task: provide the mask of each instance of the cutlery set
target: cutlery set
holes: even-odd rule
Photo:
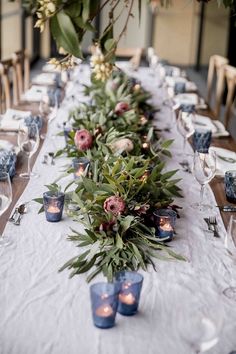
[[[213,232],[214,236],[215,237],[220,238],[219,232],[218,229],[218,224],[215,216],[212,216],[208,218],[204,218],[204,220],[206,223],[208,227],[208,231],[209,231]]]
[[[55,165],[55,154],[53,152],[49,152],[46,154],[44,154],[42,162],[40,163],[45,164],[47,165],[49,162],[49,157],[50,159],[50,163],[51,165]]]
[[[9,222],[11,222],[15,225],[19,226],[21,222],[23,215],[27,213],[27,203],[24,203],[22,204],[15,208],[15,209],[12,215],[9,219]]]

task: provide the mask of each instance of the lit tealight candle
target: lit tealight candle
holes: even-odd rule
[[[47,210],[48,213],[60,213],[60,208],[59,210],[58,206],[54,205],[49,205],[49,206]]]
[[[132,293],[128,293],[128,294],[121,293],[120,295],[119,293],[119,301],[127,305],[133,305],[135,302],[135,298]]]
[[[79,167],[75,174],[77,177],[83,176],[85,171],[84,167],[82,165],[80,166]]]
[[[164,231],[173,231],[173,229],[171,225],[169,224],[171,223],[167,223],[165,224],[160,226],[160,229]]]
[[[103,304],[105,305],[102,305],[96,309],[96,315],[100,317],[109,317],[113,315],[113,310],[111,306],[107,304]]]

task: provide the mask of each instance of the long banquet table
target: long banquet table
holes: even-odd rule
[[[70,280],[68,270],[58,274],[58,269],[69,259],[76,255],[78,251],[72,243],[66,240],[71,228],[82,230],[82,226],[65,216],[61,223],[47,223],[44,214],[38,214],[39,205],[33,202],[29,203],[28,212],[24,215],[20,228],[8,222],[3,232],[13,239],[13,244],[7,248],[0,249],[0,354],[134,354],[189,354],[192,350],[184,337],[184,328],[191,327],[194,315],[186,317],[182,307],[191,309],[193,300],[213,302],[216,298],[224,316],[224,320],[218,343],[209,353],[220,354],[227,354],[236,347],[236,303],[224,296],[223,290],[234,283],[236,276],[235,264],[226,251],[224,245],[225,228],[219,211],[215,207],[221,238],[215,238],[208,232],[202,215],[190,207],[192,203],[199,200],[200,187],[191,174],[183,172],[180,168],[178,176],[182,178],[180,185],[183,189],[184,198],[176,198],[175,203],[182,206],[181,217],[177,222],[175,239],[170,243],[173,249],[186,257],[188,261],[157,261],[157,272],[150,268],[145,274],[139,313],[131,317],[123,317],[118,314],[115,327],[108,330],[101,330],[93,326],[90,307],[89,288],[84,275],[76,276]],[[70,161],[66,158],[59,158],[54,166],[41,164],[44,155],[49,151],[54,151],[64,146],[64,138],[54,136],[59,130],[57,125],[64,121],[74,103],[68,98],[75,93],[79,103],[88,99],[83,96],[81,83],[89,83],[89,68],[85,65],[78,69],[78,80],[67,85],[65,96],[56,120],[49,125],[49,131],[34,165],[34,169],[40,173],[39,179],[31,179],[17,203],[19,204],[41,196],[45,189],[45,185],[52,182],[62,175],[64,166]],[[181,138],[174,125],[174,113],[168,106],[162,106],[161,111],[156,114],[155,124],[157,127],[171,125],[171,132],[162,132],[163,138],[171,138],[175,139],[171,149],[173,157],[166,160],[167,170],[179,168]],[[140,68],[135,74],[141,81],[144,87],[153,93],[152,102],[159,107],[167,95],[165,88],[158,88],[156,81],[152,79],[148,68]],[[208,186],[206,196],[211,205],[217,205],[212,189]],[[67,177],[61,180],[61,185],[66,185],[73,177]],[[212,187],[217,189],[220,182],[216,181]],[[188,153],[192,153],[191,145],[187,145]],[[100,274],[94,281],[104,280]],[[220,194],[217,198],[224,200]]]

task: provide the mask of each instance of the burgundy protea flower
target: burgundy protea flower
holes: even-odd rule
[[[103,231],[105,232],[109,231],[113,231],[114,227],[116,224],[114,220],[111,220],[113,221],[101,223],[99,227],[99,231]]]
[[[125,204],[124,200],[120,197],[116,196],[112,196],[108,198],[107,198],[104,203],[103,207],[106,212],[110,212],[115,216],[117,216],[122,213],[125,209]]]
[[[130,107],[128,103],[126,102],[118,102],[115,107],[115,112],[117,115],[121,115],[130,109]]]
[[[78,150],[85,151],[91,148],[92,144],[93,141],[92,136],[89,131],[85,129],[80,129],[82,130],[77,130],[75,134],[74,141],[76,146]]]

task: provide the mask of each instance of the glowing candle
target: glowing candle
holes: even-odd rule
[[[169,224],[171,223],[167,223],[165,224],[160,226],[160,229],[164,231],[173,231],[173,229],[171,225]]]
[[[47,210],[47,212],[52,213],[60,213],[60,210],[57,205],[52,205],[54,204],[50,205],[49,206]]]
[[[109,305],[103,304],[105,305],[102,305],[96,309],[96,315],[100,317],[109,317],[113,315],[113,310],[111,306]]]
[[[84,174],[84,170],[85,172],[84,166],[80,165],[78,169],[75,174],[77,177],[83,176]]]
[[[123,303],[124,304],[129,305],[133,305],[135,302],[136,301],[135,298],[132,293],[128,293],[128,294],[121,293],[120,295],[119,293],[119,301]]]

